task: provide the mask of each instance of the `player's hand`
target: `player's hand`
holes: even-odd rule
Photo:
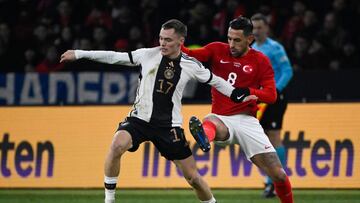
[[[76,59],[75,55],[75,51],[73,50],[68,50],[62,54],[60,59],[60,63],[64,62],[68,62],[75,61]]]
[[[250,95],[246,97],[245,98],[243,101],[244,102],[252,100],[256,100],[254,101],[258,100],[258,97],[255,95]]]
[[[237,103],[243,102],[244,101],[246,97],[250,95],[250,91],[249,88],[235,88],[232,92],[230,97],[232,101],[236,102]]]

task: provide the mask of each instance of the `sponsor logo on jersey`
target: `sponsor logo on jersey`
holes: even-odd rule
[[[268,149],[272,147],[271,145],[265,145],[265,149]]]
[[[238,68],[241,67],[241,63],[237,62],[234,62],[234,66]]]
[[[230,61],[226,61],[222,59],[221,58],[220,63],[225,64],[230,63]]]

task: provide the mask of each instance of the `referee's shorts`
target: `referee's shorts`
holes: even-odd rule
[[[275,103],[267,105],[267,108],[266,108],[260,121],[260,123],[264,130],[277,130],[282,129],[283,118],[287,107],[288,101],[286,95],[287,94],[283,91],[282,93],[278,93],[277,99]]]

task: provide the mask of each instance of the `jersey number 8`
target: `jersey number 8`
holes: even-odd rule
[[[234,85],[237,78],[237,74],[233,72],[232,72],[230,73],[229,73],[227,81],[228,82],[232,85]]]

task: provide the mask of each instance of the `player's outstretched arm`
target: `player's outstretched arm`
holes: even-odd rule
[[[138,65],[133,62],[132,58],[130,58],[130,54],[126,52],[103,51],[94,51],[74,50],[69,50],[62,54],[61,57],[60,62],[68,62],[73,61],[79,59],[86,59],[102,63],[109,64],[117,64],[122,65],[133,66]]]
[[[68,50],[62,54],[60,59],[60,63],[67,62],[75,61],[76,59],[75,55],[75,51],[73,50]]]
[[[231,100],[237,103],[245,102],[251,100],[257,100],[258,98],[254,95],[250,95],[250,92],[248,88],[235,88],[229,83],[222,78],[215,75],[210,72],[211,76],[212,75],[211,79],[207,82],[208,84],[214,87],[220,92],[226,96],[230,97]]]
[[[214,74],[209,70],[205,68],[202,64],[198,63],[194,66],[195,68],[189,70],[193,71],[194,76],[198,81],[202,83],[206,83],[214,87],[215,88],[224,95],[228,97],[233,101],[237,103],[245,102],[251,100],[257,100],[258,98],[257,96],[253,95],[250,94],[250,92],[249,88],[235,88],[228,82],[222,78]]]

